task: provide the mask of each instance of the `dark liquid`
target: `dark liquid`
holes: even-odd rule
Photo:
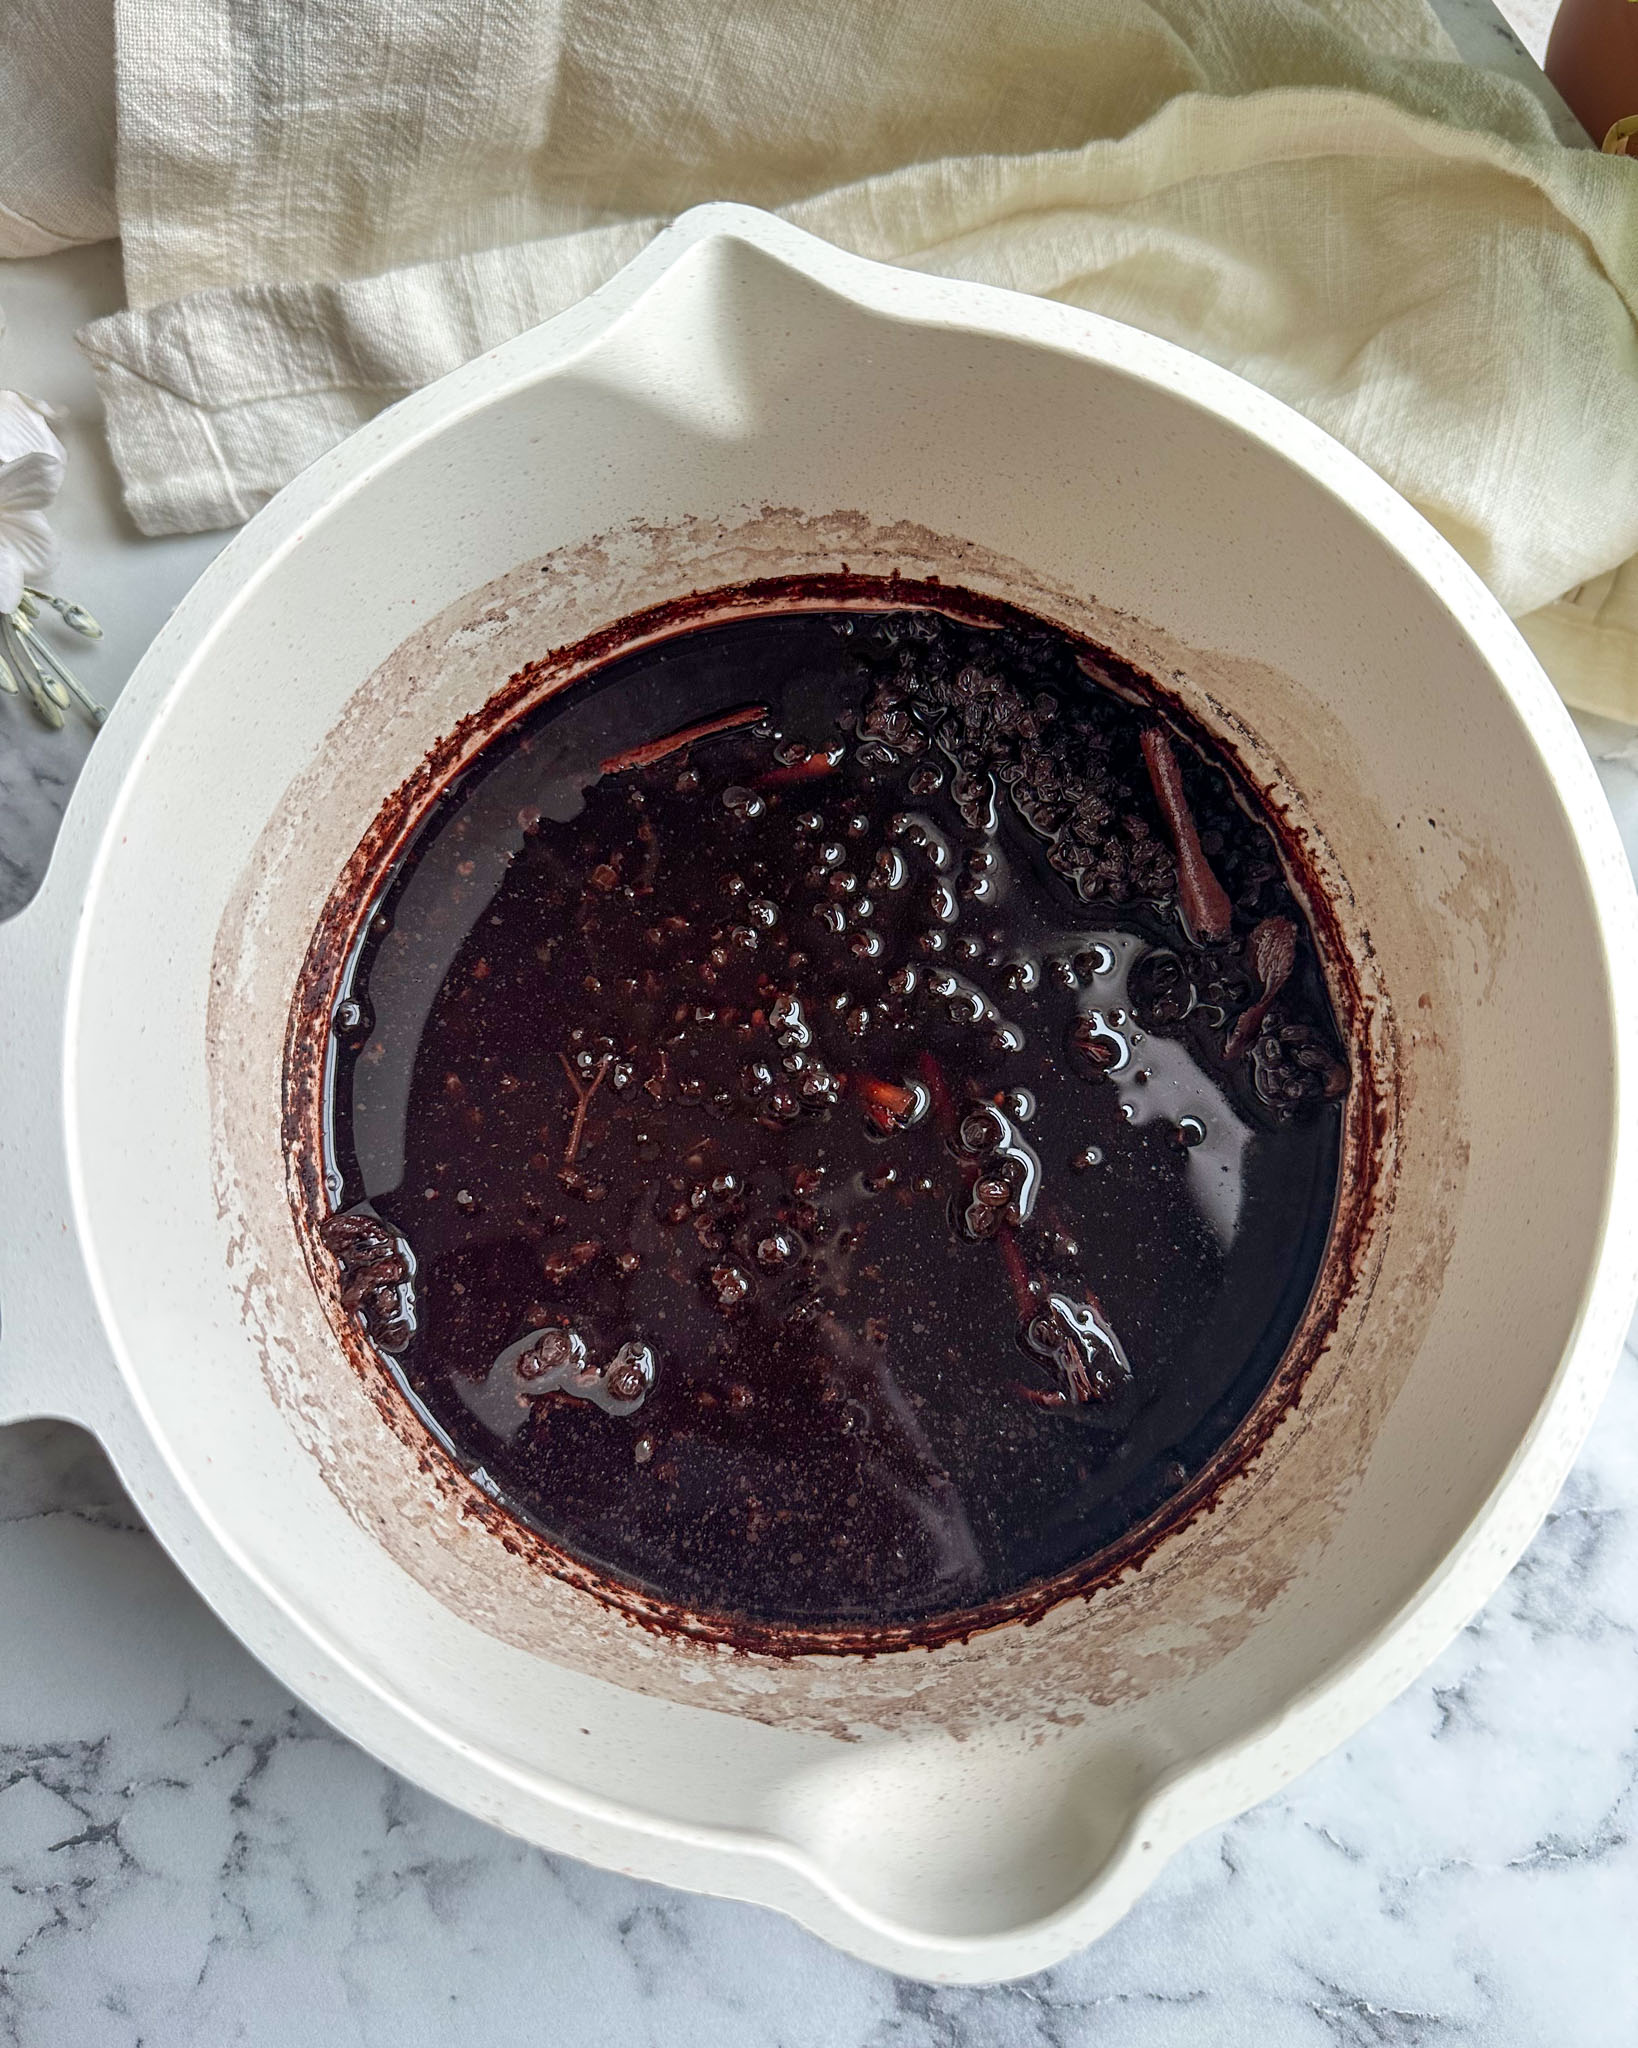
[[[766,614],[687,632],[618,659],[500,736],[426,817],[385,891],[339,1000],[329,1099],[330,1244],[357,1312],[446,1446],[518,1517],[611,1578],[704,1614],[802,1626],[912,1622],[979,1606],[1090,1559],[1179,1488],[1237,1426],[1268,1383],[1310,1297],[1335,1208],[1345,1065],[1310,934],[1254,798],[1197,745],[1086,673],[1062,635],[964,626],[933,612]],[[1170,752],[1197,847],[1192,898],[1146,730]],[[741,722],[643,764],[642,743],[739,713]],[[1202,922],[1199,873],[1222,892],[1223,935],[1192,937],[1179,900]]]

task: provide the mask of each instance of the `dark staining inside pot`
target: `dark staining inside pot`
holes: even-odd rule
[[[1076,1571],[1176,1497],[1240,1428],[1274,1378],[1315,1290],[1337,1204],[1348,1061],[1310,925],[1257,794],[1129,668],[1020,613],[986,626],[925,607],[873,610],[840,603],[683,629],[613,658],[504,728],[423,813],[326,991],[334,1020],[323,1086],[327,1252],[343,1304],[443,1447],[511,1515],[619,1591],[724,1622],[806,1631],[918,1625],[975,1611]]]

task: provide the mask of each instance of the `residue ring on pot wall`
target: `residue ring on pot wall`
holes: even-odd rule
[[[1306,1312],[1270,1383],[1232,1434],[1174,1495],[1117,1541],[1069,1570],[982,1605],[904,1624],[773,1624],[700,1613],[605,1577],[511,1515],[450,1459],[442,1459],[474,1495],[461,1510],[505,1542],[507,1549],[650,1631],[772,1656],[869,1655],[962,1642],[1008,1622],[1036,1623],[1058,1603],[1106,1588],[1219,1500],[1224,1489],[1257,1457],[1291,1406],[1332,1333],[1342,1304],[1361,1276],[1391,1114],[1368,1043],[1361,978],[1306,839],[1277,805],[1271,805],[1287,875],[1309,915],[1340,1021],[1353,1053],[1354,1082],[1345,1104],[1337,1207],[1325,1258]],[[309,1269],[348,1360],[376,1391],[389,1371],[339,1299],[332,1262],[312,1252],[314,1226],[326,1213],[323,1113],[329,1018],[368,917],[395,863],[431,803],[497,734],[616,655],[699,626],[746,615],[852,605],[873,610],[925,605],[980,626],[1030,621],[1005,601],[930,578],[851,572],[760,577],[662,602],[615,621],[518,669],[482,708],[460,721],[384,804],[326,903],[292,1003],[285,1069],[285,1139]],[[1150,702],[1185,731],[1198,729],[1192,713],[1108,647],[1083,639],[1086,656],[1125,695]],[[390,1382],[392,1426],[430,1438],[425,1420],[411,1414],[396,1382]],[[1243,756],[1235,763],[1256,785]]]
[[[645,1694],[829,1735],[932,1724],[955,1733],[1019,1719],[1063,1725],[1175,1685],[1228,1659],[1319,1554],[1344,1513],[1433,1314],[1463,1192],[1461,1040],[1416,1023],[1406,1063],[1379,959],[1341,866],[1312,820],[1309,791],[1364,862],[1379,920],[1392,926],[1394,972],[1447,1017],[1448,928],[1427,909],[1371,788],[1370,766],[1299,681],[1253,660],[1190,644],[1009,557],[913,523],[764,506],[727,518],[632,523],[507,572],[430,619],[339,704],[334,725],[265,828],[219,924],[210,1013],[215,1198],[229,1228],[237,1292],[271,1397],[336,1501],[429,1597],[502,1644]],[[1361,995],[1349,1035],[1366,1044],[1380,1109],[1374,1198],[1361,1223],[1361,1272],[1270,1444],[1200,1513],[1088,1601],[1062,1600],[1029,1629],[1002,1628],[903,1657],[772,1656],[651,1630],[532,1561],[514,1524],[431,1447],[371,1358],[351,1356],[314,1288],[298,1236],[279,1138],[290,1005],[320,915],[381,801],[542,647],[575,645],[614,620],[701,590],[846,571],[952,583],[1017,604],[1153,673],[1238,761],[1287,825],[1342,929]],[[1255,704],[1257,733],[1247,739],[1221,708]],[[1408,1136],[1415,1172],[1399,1170]]]

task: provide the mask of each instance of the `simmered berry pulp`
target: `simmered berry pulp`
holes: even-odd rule
[[[1140,679],[1042,625],[974,626],[935,612],[844,609],[764,612],[681,632],[618,657],[497,736],[424,817],[386,884],[339,994],[326,1111],[331,1245],[351,1306],[444,1446],[518,1518],[612,1580],[700,1613],[803,1628],[917,1621],[975,1609],[1090,1559],[1181,1487],[1242,1421],[1276,1369],[1314,1288],[1335,1207],[1346,1059],[1309,928],[1256,795],[1205,744],[1144,702]]]

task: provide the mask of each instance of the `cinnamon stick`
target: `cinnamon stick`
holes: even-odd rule
[[[600,773],[610,774],[648,767],[701,740],[757,722],[767,716],[767,706],[749,705],[639,745],[607,758],[600,763]]]
[[[1180,905],[1196,939],[1216,942],[1228,938],[1232,929],[1232,905],[1201,848],[1199,834],[1184,793],[1181,772],[1169,737],[1159,725],[1148,726],[1141,735],[1140,743],[1157,801],[1172,838],[1178,873]]]

